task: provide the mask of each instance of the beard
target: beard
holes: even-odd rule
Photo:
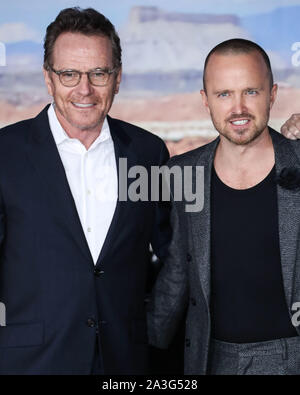
[[[251,143],[259,137],[263,132],[267,126],[269,118],[269,111],[267,111],[258,123],[259,124],[255,123],[256,117],[249,113],[233,114],[225,120],[225,126],[223,126],[220,121],[219,122],[211,111],[211,116],[213,124],[216,130],[224,137],[233,144],[242,146],[247,145]],[[226,127],[227,123],[243,118],[251,120],[251,124],[249,127],[241,128],[237,130],[231,130]]]
[[[239,130],[240,131],[235,132],[225,131],[221,133],[219,133],[229,140],[233,144],[242,146],[247,145],[251,143],[259,137],[265,129],[265,127],[262,128],[258,128],[252,129],[254,130],[250,132],[247,128]]]

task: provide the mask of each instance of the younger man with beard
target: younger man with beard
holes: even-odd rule
[[[172,159],[169,166],[204,166],[204,209],[199,213],[185,213],[185,201],[174,202],[172,211],[173,235],[169,257],[160,273],[149,309],[149,333],[151,342],[157,346],[166,348],[187,307],[185,351],[185,374],[300,374],[300,339],[298,329],[292,326],[293,304],[300,300],[300,242],[299,238],[300,208],[299,188],[300,184],[300,142],[287,140],[268,126],[269,114],[277,93],[268,56],[262,48],[249,40],[233,39],[224,42],[215,47],[207,57],[204,70],[204,88],[201,92],[203,101],[220,136],[212,143]]]

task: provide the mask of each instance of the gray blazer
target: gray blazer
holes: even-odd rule
[[[172,216],[173,236],[169,251],[169,255],[160,272],[152,294],[148,309],[148,336],[151,344],[160,348],[167,348],[170,343],[178,325],[187,310],[185,342],[185,374],[206,374],[210,336],[210,248],[210,201],[211,171],[215,152],[219,138],[209,144],[179,156],[173,157],[169,162],[169,167],[176,165],[181,167],[188,166],[204,166],[204,207],[202,211],[195,213],[185,211],[185,201],[174,201],[172,207]],[[281,262],[286,300],[290,315],[295,314],[291,309],[294,302],[300,302],[300,192],[296,190],[290,190],[277,185]],[[275,151],[276,174],[279,175],[283,168],[290,167],[296,167],[300,170],[300,141],[294,141],[288,140],[269,127]],[[195,185],[195,175],[192,183]],[[296,330],[300,333],[299,326]]]

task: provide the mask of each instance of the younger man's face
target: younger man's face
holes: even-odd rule
[[[206,84],[206,92],[201,91],[203,102],[211,116],[214,126],[222,136],[234,144],[239,145],[246,145],[253,141],[265,131],[267,130],[267,125],[269,118],[270,110],[276,98],[277,85],[273,85],[271,90],[267,67],[260,53],[255,51],[245,54],[213,54],[210,58],[207,65],[205,82]]]

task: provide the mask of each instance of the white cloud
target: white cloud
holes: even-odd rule
[[[9,43],[21,41],[32,41],[40,43],[41,41],[41,37],[39,32],[33,29],[24,23],[15,22],[17,23],[7,23],[0,25],[0,41],[4,43]]]

